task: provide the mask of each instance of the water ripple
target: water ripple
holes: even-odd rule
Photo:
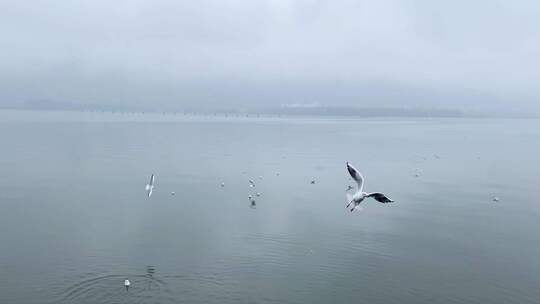
[[[69,286],[59,295],[58,301],[62,303],[89,303],[104,302],[111,303],[122,302],[129,298],[129,303],[135,303],[149,299],[158,299],[170,293],[167,283],[163,280],[154,276],[151,267],[147,269],[147,274],[111,274],[88,277]],[[126,291],[123,285],[124,278],[129,278],[131,285],[129,291]]]

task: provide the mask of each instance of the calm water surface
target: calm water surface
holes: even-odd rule
[[[540,120],[445,119],[369,120],[183,117],[179,116],[78,113],[48,113],[0,111],[0,303],[408,303],[540,303],[540,162]],[[344,162],[353,162],[366,176],[366,191],[383,191],[398,202],[389,206],[366,200],[363,212],[351,213],[345,209],[345,187],[351,183]],[[152,198],[146,198],[144,187],[152,173],[156,173],[156,185]],[[252,209],[247,195],[262,192]],[[133,283],[128,293],[122,286],[126,277]],[[249,189],[248,180],[253,178],[257,187]]]

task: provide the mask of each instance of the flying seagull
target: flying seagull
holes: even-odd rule
[[[152,174],[149,182],[146,186],[147,196],[150,197],[151,197],[153,191],[154,185],[154,178],[155,180],[154,174]]]
[[[351,176],[357,183],[357,191],[353,195],[347,194],[348,203],[346,207],[347,208],[352,205],[354,206],[350,210],[351,212],[354,211],[365,198],[371,197],[378,201],[382,203],[390,203],[394,201],[389,198],[385,195],[381,193],[377,192],[369,193],[363,192],[364,178],[360,172],[349,163],[347,161],[346,165],[348,171]]]

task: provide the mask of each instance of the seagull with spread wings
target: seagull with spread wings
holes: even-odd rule
[[[363,192],[364,177],[360,172],[349,163],[347,161],[346,165],[348,171],[351,176],[357,183],[357,188],[356,192],[352,195],[348,193],[347,194],[348,203],[346,207],[347,209],[352,205],[354,206],[350,210],[351,212],[355,210],[364,199],[370,197],[382,203],[390,203],[394,201],[387,197],[385,194],[377,192],[369,193]]]
[[[149,183],[146,185],[145,189],[147,192],[147,196],[150,198],[153,192],[154,186],[154,181],[155,179],[154,174],[152,174]]]

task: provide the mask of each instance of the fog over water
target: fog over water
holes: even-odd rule
[[[98,1],[71,2],[49,0],[33,2],[3,1],[0,5],[0,48],[0,107],[27,101],[56,101],[111,106],[182,109],[187,108],[215,109],[235,107],[262,107],[294,103],[318,103],[324,105],[339,105],[401,107],[414,106],[504,112],[539,112],[537,84],[540,69],[538,58],[540,43],[536,36],[540,29],[540,4],[536,1],[454,1],[445,3],[422,0],[342,1],[321,0],[235,1],[172,1],[168,0]]]
[[[540,95],[537,82],[540,77],[540,1],[322,0],[146,0],[36,1],[0,1],[0,303],[20,304],[153,303],[303,303],[438,304],[459,303],[538,304],[540,297],[540,165]],[[356,211],[346,208],[355,183],[345,166],[348,161],[365,176],[365,191],[385,194],[356,194],[354,203],[367,196]]]

